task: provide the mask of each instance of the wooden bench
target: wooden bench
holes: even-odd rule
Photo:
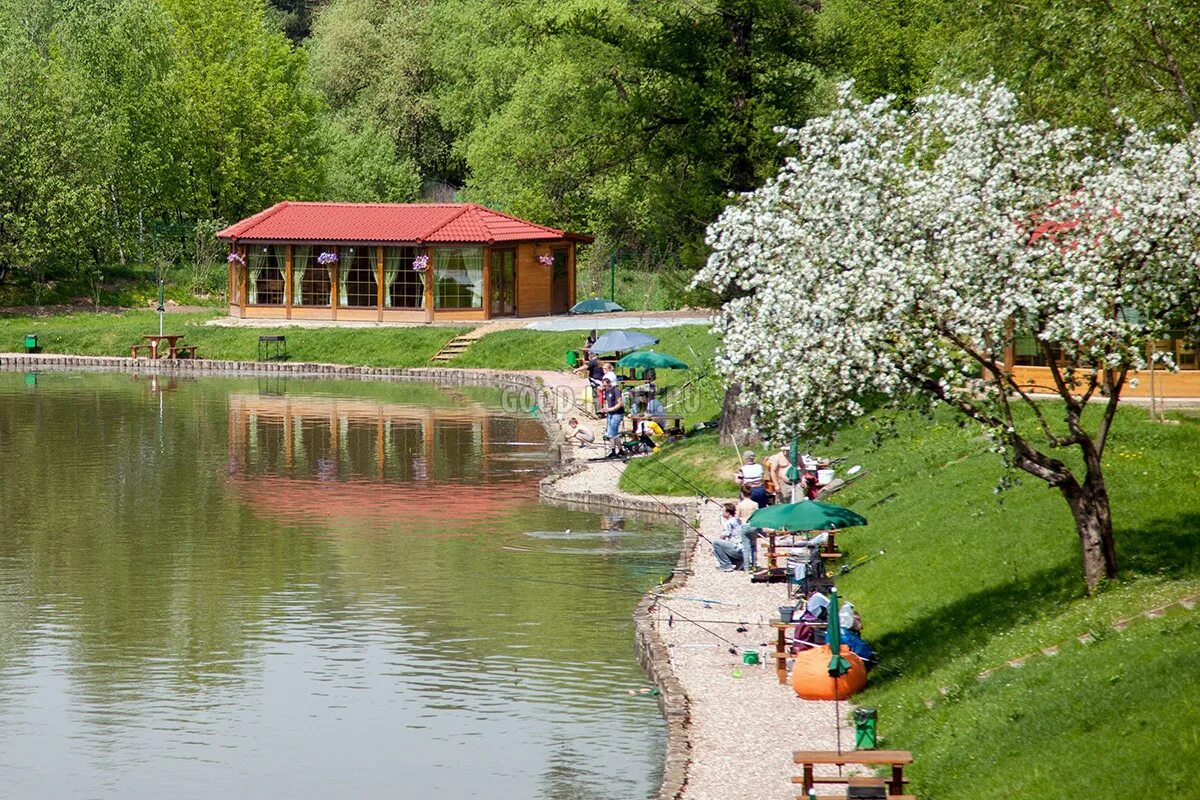
[[[905,751],[873,750],[839,752],[833,751],[794,751],[793,756],[794,763],[801,765],[803,770],[802,776],[793,777],[792,782],[801,784],[805,796],[816,783],[847,783],[848,776],[814,776],[814,767],[819,764],[844,766],[848,765],[891,766],[891,777],[888,781],[888,798],[904,798],[904,787],[907,782],[903,774],[903,767],[913,762],[912,752]]]
[[[141,357],[151,357],[153,350],[149,344],[142,344],[140,345],[133,345],[130,349],[130,357],[135,359]],[[146,354],[145,356],[140,356],[139,353],[144,350]]]
[[[169,348],[168,358],[173,359],[196,359],[197,346],[193,345],[182,345]]]

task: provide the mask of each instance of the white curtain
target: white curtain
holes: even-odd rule
[[[481,308],[484,294],[483,288],[483,248],[439,248],[434,251],[435,267],[435,287],[437,298],[437,308]]]
[[[303,279],[308,267],[308,263],[313,254],[310,246],[293,245],[292,256],[292,263],[293,273],[292,280],[293,304],[302,305],[302,287]]]
[[[248,258],[247,304],[256,304],[258,300],[258,290],[257,283],[263,269],[270,269],[272,256],[268,248],[257,246],[249,249]]]

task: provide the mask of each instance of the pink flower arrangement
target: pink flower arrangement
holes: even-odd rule
[[[426,270],[429,264],[429,256],[424,254],[414,257],[412,268],[415,271],[422,271]]]
[[[536,256],[536,260],[543,266],[550,267],[554,264],[554,257],[550,254],[541,254]]]
[[[323,251],[316,258],[317,263],[323,265],[330,265],[338,262],[338,256],[335,252]]]
[[[241,266],[245,266],[245,260],[243,256],[236,252],[230,252],[227,257],[227,262],[231,264],[237,264]]]

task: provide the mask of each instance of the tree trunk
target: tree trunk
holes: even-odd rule
[[[1059,488],[1071,509],[1079,538],[1085,580],[1089,594],[1093,594],[1102,580],[1115,578],[1117,573],[1117,562],[1112,527],[1109,498],[1101,472],[1089,470],[1083,485],[1072,479],[1061,484]]]
[[[742,446],[750,440],[750,426],[753,413],[753,408],[746,403],[740,402],[741,389],[739,384],[733,382],[726,389],[723,401],[719,427],[719,443],[726,446],[731,445]]]

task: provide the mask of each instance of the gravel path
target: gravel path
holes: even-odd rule
[[[693,757],[683,798],[687,800],[731,800],[735,798],[795,798],[799,791],[790,781],[798,772],[791,760],[792,750],[836,748],[835,711],[833,702],[799,700],[789,685],[779,685],[771,655],[774,651],[775,631],[768,624],[778,618],[778,607],[786,602],[786,590],[782,584],[752,584],[744,572],[719,572],[709,544],[698,537],[693,558],[693,574],[673,596],[703,598],[734,604],[705,607],[702,603],[663,598],[656,614],[657,629],[670,648],[674,670],[689,697],[691,716],[690,733]],[[727,651],[731,644],[716,638],[712,632],[742,648],[764,647],[761,667],[749,666]],[[701,516],[701,532],[708,537],[720,536],[720,514],[715,505],[707,504]],[[843,726],[842,745],[853,749],[853,729]],[[730,619],[749,624],[746,633],[738,633]],[[679,614],[703,624],[712,634],[680,618]],[[852,709],[848,703],[839,704],[843,721]],[[676,612],[673,626],[666,624],[671,611]]]
[[[778,617],[778,607],[786,602],[786,590],[783,584],[752,584],[744,572],[718,572],[708,543],[698,537],[692,563],[693,571],[683,586],[662,599],[654,609],[655,628],[670,650],[673,669],[689,699],[691,758],[682,800],[794,799],[798,793],[790,778],[799,773],[790,759],[793,749],[835,749],[836,742],[834,703],[799,700],[789,685],[779,685],[772,658],[776,631],[768,625]],[[554,482],[555,490],[622,497],[617,487],[624,463],[600,460]],[[700,532],[709,537],[720,536],[720,512],[714,504],[705,504],[700,515]],[[763,646],[762,666],[743,665],[740,651]],[[573,451],[580,461],[595,459],[605,451],[599,447]],[[842,746],[853,750],[853,728],[843,724]],[[705,607],[703,603],[673,598],[703,598],[722,602]],[[839,707],[843,721],[849,716],[852,705],[843,702]],[[739,655],[729,654],[730,642],[738,647]],[[740,622],[750,630],[737,633]],[[683,618],[701,623],[707,631]]]

